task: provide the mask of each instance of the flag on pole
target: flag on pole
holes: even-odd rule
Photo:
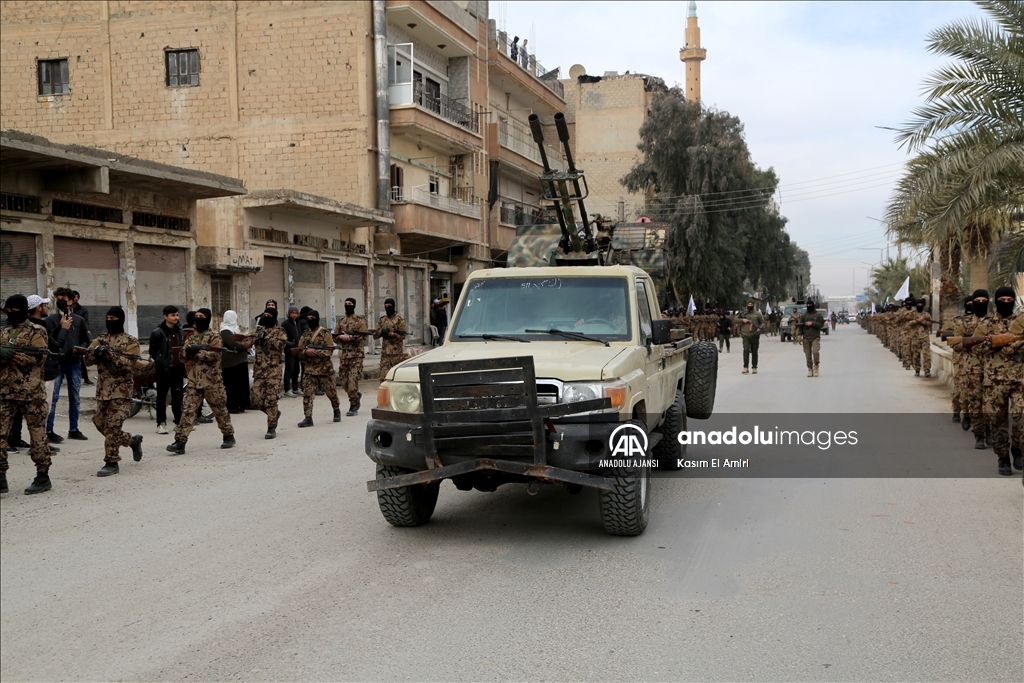
[[[874,303],[872,301],[871,308],[871,313],[872,315],[876,314],[876,308]]]
[[[910,279],[909,274],[897,293],[895,297],[898,302],[903,302],[906,298],[910,297],[910,293],[909,289]]]
[[[687,308],[686,315],[691,316],[695,314],[696,308],[694,300],[691,294]]]
[[[766,307],[765,314],[767,315],[771,315],[772,313],[772,309],[770,305],[770,303],[766,303]]]

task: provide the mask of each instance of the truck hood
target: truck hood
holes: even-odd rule
[[[626,354],[633,346],[612,344],[609,348],[595,342],[557,341],[534,342],[527,344],[516,342],[494,341],[473,343],[450,343],[411,358],[392,369],[387,379],[404,382],[419,382],[419,363],[470,360],[530,355],[534,358],[536,377],[572,381],[599,380],[603,378],[603,370],[618,356]]]

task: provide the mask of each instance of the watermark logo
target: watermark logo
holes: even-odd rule
[[[657,461],[646,458],[649,445],[648,436],[642,427],[629,423],[625,423],[615,428],[609,436],[608,443],[610,454],[610,459],[600,461],[599,467],[617,467],[634,468],[657,467]]]

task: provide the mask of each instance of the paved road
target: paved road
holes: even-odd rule
[[[602,533],[594,494],[546,490],[531,498],[522,486],[507,486],[492,494],[459,492],[445,483],[431,524],[404,531],[387,526],[363,483],[373,472],[362,451],[364,416],[332,425],[326,404],[318,403],[314,429],[297,430],[301,402],[288,399],[278,441],[264,442],[258,413],[237,417],[240,447],[222,453],[214,426],[201,426],[183,457],[166,457],[152,422],[138,417],[128,423],[146,435],[147,456],[138,466],[129,460],[116,478],[94,478],[101,459],[99,438],[65,448],[53,467],[55,491],[40,496],[6,495],[0,504],[0,675],[5,680],[329,679],[394,680],[593,679],[640,680],[1022,680],[1023,534],[1021,479],[815,480],[662,479],[654,482],[654,510],[647,534],[635,539],[610,538]],[[822,343],[822,377],[807,379],[798,348],[765,338],[759,376],[741,376],[738,349],[722,356],[718,407],[728,411],[947,411],[945,392],[932,381],[916,380],[857,326],[844,326]],[[946,446],[994,468],[992,452],[977,453],[952,424]],[[32,477],[26,455],[18,455],[9,475],[16,492]]]

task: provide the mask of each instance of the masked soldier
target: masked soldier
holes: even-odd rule
[[[321,327],[319,312],[310,308],[306,317],[309,327],[301,336],[298,347],[304,366],[302,379],[304,420],[297,424],[300,428],[313,426],[312,413],[315,393],[318,386],[323,390],[330,401],[333,409],[333,422],[341,422],[340,405],[335,384],[334,367],[331,358],[334,351],[334,341],[328,329]]]
[[[819,377],[820,352],[820,341],[821,331],[826,323],[821,313],[817,311],[815,303],[811,298],[806,301],[806,312],[800,315],[798,329],[802,329],[803,345],[808,373],[808,377]]]
[[[962,406],[966,404],[962,402],[962,396],[964,380],[963,376],[964,370],[964,352],[961,350],[952,352],[953,374],[953,387],[951,393],[951,398],[953,413],[953,421],[959,423],[962,419],[961,414]],[[971,297],[966,297],[964,302],[965,310],[964,314],[954,316],[951,322],[951,328],[955,329],[957,325],[961,324],[965,317],[971,315],[972,305],[972,301]]]
[[[253,385],[251,391],[251,403],[254,408],[261,410],[267,415],[267,428],[266,439],[276,438],[276,428],[280,414],[278,405],[282,390],[283,353],[288,343],[287,333],[277,325],[277,309],[268,306],[257,320],[258,331],[244,343],[248,349],[255,344],[256,352],[256,359],[253,372]]]
[[[134,386],[133,370],[137,360],[123,354],[138,356],[141,352],[139,343],[136,338],[124,332],[125,313],[119,305],[108,309],[106,316],[106,332],[93,340],[85,354],[85,365],[97,365],[98,373],[96,392],[97,407],[93,419],[93,424],[104,437],[105,464],[96,474],[101,478],[119,473],[119,447],[131,447],[134,461],[139,462],[142,458],[142,435],[130,435],[122,429],[123,422],[128,418]]]
[[[926,378],[930,377],[931,358],[930,343],[930,334],[932,322],[930,315],[925,309],[926,302],[924,297],[915,301],[915,309],[909,320],[909,337],[910,359],[915,371],[915,376],[920,376],[922,368]]]
[[[1013,319],[1015,292],[1011,287],[1003,286],[995,291],[995,312],[987,315],[974,330],[974,337],[987,337],[985,341],[973,347],[972,352],[983,358],[983,416],[991,432],[993,448],[998,460],[998,474],[1008,476],[1012,474],[1010,452],[1009,421],[1011,397],[1020,396],[1024,376],[1021,371],[1020,355],[1024,349],[1024,342],[1016,341],[997,349],[993,347],[991,337],[1000,334],[1024,335],[1024,323],[1019,315]],[[1020,470],[1022,464],[1019,455],[1012,464]]]
[[[746,302],[746,311],[739,316],[738,320],[740,333],[742,337],[743,353],[743,365],[742,374],[748,374],[749,361],[752,361],[753,374],[757,374],[759,341],[761,333],[765,330],[766,323],[762,314],[755,309],[754,301],[750,300]]]
[[[366,319],[355,314],[356,300],[350,297],[344,300],[345,316],[338,321],[335,330],[335,338],[341,348],[339,352],[339,373],[343,390],[347,392],[351,407],[345,415],[352,416],[356,415],[360,406],[361,394],[358,390],[364,361],[364,340],[367,330]]]
[[[8,467],[7,439],[14,415],[21,412],[29,431],[31,444],[30,454],[37,470],[36,478],[24,493],[34,494],[52,490],[52,485],[48,473],[51,462],[49,444],[44,430],[48,412],[43,371],[48,349],[47,328],[28,321],[28,302],[25,296],[19,294],[9,297],[4,306],[8,325],[0,334],[0,493],[8,493],[6,474]]]
[[[968,352],[960,343],[953,347],[954,351],[964,351],[964,380],[963,384],[965,391],[961,396],[962,427],[966,430],[971,430],[975,437],[975,449],[986,449],[985,436],[985,424],[982,418],[982,389],[984,377],[983,370],[983,356]],[[988,290],[978,289],[972,295],[972,311],[970,315],[965,315],[961,321],[954,329],[954,336],[963,337],[974,336],[976,328],[988,314],[989,302]]]
[[[403,318],[396,313],[395,300],[391,298],[387,298],[384,303],[385,315],[380,317],[378,326],[373,335],[375,339],[382,339],[382,345],[380,365],[380,380],[383,381],[392,367],[404,360],[404,338],[407,332],[406,324]]]
[[[226,406],[226,393],[223,382],[221,367],[222,341],[219,332],[210,330],[212,311],[208,308],[199,308],[195,314],[195,332],[186,340],[182,351],[191,364],[188,374],[188,385],[183,404],[182,417],[175,431],[175,440],[166,450],[175,454],[183,454],[187,440],[205,399],[213,412],[223,437],[221,448],[232,448],[235,444],[234,432]]]

